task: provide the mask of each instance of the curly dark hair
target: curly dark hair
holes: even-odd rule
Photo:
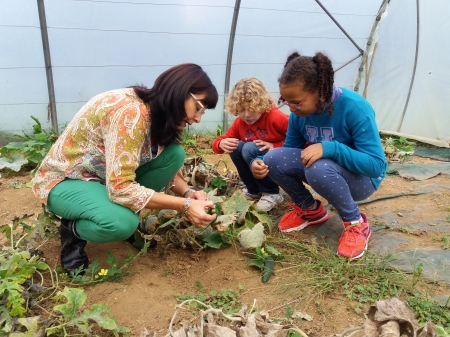
[[[302,56],[297,52],[295,52],[288,56],[288,57],[281,75],[278,79],[279,84],[287,84],[298,83],[302,84],[305,91],[318,90],[319,99],[316,106],[317,111],[322,112],[325,110],[325,104],[328,104],[328,110],[331,117],[333,110],[333,105],[331,101],[333,91],[334,77],[334,73],[331,61],[327,56],[322,53],[318,52],[314,57]]]
[[[154,86],[150,89],[144,86],[132,86],[136,94],[142,101],[150,106],[151,121],[150,126],[151,137],[161,145],[166,146],[173,142],[180,144],[182,131],[177,128],[187,117],[184,104],[186,99],[190,97],[190,93],[194,94],[206,93],[206,96],[200,102],[209,109],[215,109],[218,99],[218,92],[208,76],[199,65],[190,63],[176,65],[162,73],[155,81]]]

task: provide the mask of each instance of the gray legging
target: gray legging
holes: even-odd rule
[[[342,220],[346,222],[351,221],[359,220],[360,216],[360,212],[358,206],[355,201],[363,200],[367,198],[375,192],[375,188],[370,178],[350,171],[342,167],[330,159],[320,159],[308,168],[303,165],[300,157],[302,149],[293,148],[277,148],[268,152],[264,157],[264,163],[268,166],[270,178],[278,184],[291,198],[296,205],[302,208],[308,208],[314,204],[314,199],[309,190],[305,187],[304,183],[306,183],[316,192],[328,201],[337,211]]]

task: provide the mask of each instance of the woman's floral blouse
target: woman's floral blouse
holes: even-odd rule
[[[154,191],[138,184],[135,180],[135,171],[139,166],[152,159],[150,137],[147,132],[150,122],[149,108],[136,96],[133,89],[128,88],[105,92],[94,97],[82,107],[55,143],[41,164],[33,180],[33,193],[46,205],[49,193],[54,186],[65,179],[94,180],[105,183],[110,200],[115,203],[122,205],[136,212],[144,208],[151,198]],[[159,147],[158,154],[164,149]]]

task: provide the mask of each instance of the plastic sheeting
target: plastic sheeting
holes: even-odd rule
[[[214,132],[223,122],[223,99],[228,48],[235,0],[170,0],[44,0],[45,5],[59,125],[65,125],[88,99],[103,91],[140,83],[151,86],[158,75],[171,66],[186,62],[198,63],[207,71],[221,95],[217,108],[207,113],[195,129]],[[435,139],[450,140],[449,118],[445,111],[447,94],[450,88],[450,69],[446,60],[449,50],[450,24],[445,14],[450,12],[450,2],[442,0],[419,1],[419,25],[418,27],[416,1],[391,0],[389,4],[387,15],[381,22],[376,36],[378,44],[368,87],[368,98],[375,108],[380,129],[401,132]],[[262,80],[276,100],[279,96],[277,79],[281,72],[287,56],[295,49],[306,56],[321,51],[329,55],[335,69],[357,56],[360,52],[314,0],[288,0],[270,1],[242,0],[237,23],[230,78],[230,89],[240,78],[253,76]],[[30,115],[36,116],[43,122],[47,121],[48,93],[36,1],[20,0],[3,0],[0,17],[0,97],[1,131],[16,132],[31,125]],[[320,1],[352,38],[360,49],[364,49],[382,0],[349,0],[342,2],[324,0]],[[361,60],[356,59],[336,73],[336,84],[351,89]],[[416,35],[419,26],[419,43]]]
[[[419,11],[416,1],[390,1],[388,8],[388,15],[381,21],[378,36],[378,48],[374,57],[374,61],[369,83],[367,97],[374,107],[377,114],[377,122],[380,130],[396,131],[406,134],[418,135],[426,138],[450,141],[449,115],[446,111],[447,97],[450,90],[450,69],[448,61],[448,55],[450,51],[450,23],[446,15],[450,12],[450,2],[442,0],[419,1]]]
[[[161,0],[45,0],[45,5],[59,125],[66,123],[89,98],[103,91],[140,83],[151,86],[158,75],[171,66],[186,62],[198,63],[206,70],[221,95],[217,109],[207,112],[195,129],[214,132],[223,119],[223,98],[228,47],[235,0],[173,0],[169,2]],[[242,0],[237,23],[231,71],[230,88],[241,78],[253,76],[262,80],[275,98],[279,97],[277,80],[289,53],[296,49],[305,55],[321,51],[327,52],[336,68],[360,53],[314,0],[264,2],[253,0]],[[0,48],[8,53],[0,53],[0,114],[7,117],[2,123],[0,130],[16,132],[31,124],[30,115],[35,115],[44,123],[47,119],[47,106],[48,100],[42,46],[36,2],[21,0],[3,0],[0,18]],[[362,3],[358,0],[349,0],[343,5],[331,0],[324,0],[324,5],[363,50],[372,24],[380,4],[380,0],[369,0]],[[336,73],[336,84],[351,88],[358,60]],[[26,92],[20,85],[26,83]]]

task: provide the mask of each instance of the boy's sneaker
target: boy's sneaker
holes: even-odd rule
[[[323,206],[320,200],[316,200],[317,208],[313,210],[307,209],[303,209],[293,203],[288,203],[294,210],[284,215],[281,219],[278,226],[279,230],[283,232],[288,232],[301,230],[311,225],[321,223],[326,221],[329,217],[329,213]]]
[[[247,188],[244,188],[241,190],[243,194],[246,199],[252,201],[260,199],[262,195],[262,193],[254,194],[250,193]]]
[[[269,211],[278,204],[282,202],[284,199],[281,193],[273,194],[266,193],[262,193],[262,196],[258,202],[256,206],[258,210],[264,211],[268,212]]]
[[[339,241],[337,253],[338,255],[349,258],[354,259],[362,257],[367,249],[369,240],[371,236],[372,232],[365,214],[361,213],[361,215],[363,222],[358,221],[348,222],[343,222],[344,230]]]

